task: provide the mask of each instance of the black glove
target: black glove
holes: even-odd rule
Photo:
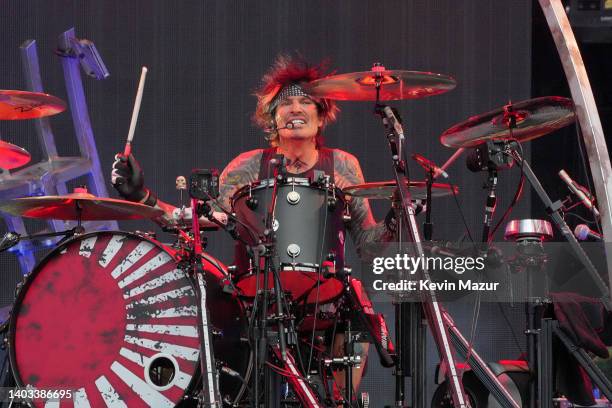
[[[144,175],[140,165],[133,155],[130,154],[127,158],[122,154],[116,154],[112,168],[111,179],[113,186],[122,197],[130,201],[143,203],[150,206],[156,206],[157,198],[150,190],[144,187]]]
[[[396,212],[392,207],[385,217],[384,221],[385,225],[390,232],[397,233],[397,227],[398,223],[396,217]],[[426,210],[426,206],[423,200],[414,200],[412,204],[416,215],[418,215],[422,212]]]
[[[397,220],[395,216],[395,211],[392,207],[388,212],[386,216],[385,215],[384,223],[388,231],[395,233],[397,232]]]

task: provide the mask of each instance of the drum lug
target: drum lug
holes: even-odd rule
[[[300,202],[301,198],[301,195],[296,191],[291,191],[287,194],[286,198],[287,202],[292,205],[296,205]]]
[[[294,243],[293,243],[289,245],[288,244],[287,251],[288,255],[293,259],[299,256],[301,252],[301,250],[300,246]]]
[[[334,197],[329,197],[328,200],[328,210],[334,212],[337,206],[337,199]]]
[[[348,203],[346,203],[342,217],[343,221],[347,224],[351,222],[352,219],[349,208]]]
[[[249,196],[249,198],[247,198],[246,203],[247,207],[251,210],[254,211],[257,209],[258,205],[258,201],[255,197]]]
[[[152,231],[143,231],[137,230],[133,233],[140,236],[144,238],[147,238],[155,240],[157,239],[157,235],[156,232]]]

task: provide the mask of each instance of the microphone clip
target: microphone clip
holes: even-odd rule
[[[283,154],[275,154],[269,162],[274,165],[277,170],[276,176],[278,179],[278,181],[285,181],[287,177],[287,160]]]
[[[20,242],[21,238],[21,235],[15,232],[8,231],[0,240],[0,252],[7,250],[16,245]]]

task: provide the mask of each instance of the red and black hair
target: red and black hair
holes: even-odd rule
[[[274,129],[276,124],[274,120],[275,108],[273,103],[276,97],[283,88],[292,84],[304,84],[321,78],[328,75],[328,62],[324,61],[316,65],[312,65],[305,61],[301,56],[293,57],[281,53],[277,58],[271,68],[262,78],[262,85],[254,92],[257,99],[257,106],[253,118],[254,123],[259,127],[269,132],[267,139],[273,147],[278,145],[278,132]],[[339,109],[334,101],[321,98],[310,98],[316,103],[320,117],[323,123],[323,127],[335,121]],[[317,145],[321,144],[321,128],[317,136]]]

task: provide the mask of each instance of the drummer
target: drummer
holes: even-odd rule
[[[230,209],[231,198],[240,188],[258,180],[269,178],[268,165],[274,154],[281,154],[285,156],[287,172],[292,176],[305,177],[312,176],[315,170],[320,170],[331,176],[336,186],[341,189],[351,185],[365,183],[360,164],[356,157],[340,149],[323,147],[323,129],[336,120],[339,110],[334,101],[312,97],[303,85],[325,76],[324,64],[314,66],[299,58],[293,58],[281,55],[262,79],[262,84],[255,94],[258,100],[253,120],[266,134],[270,146],[266,149],[257,149],[240,154],[227,165],[220,176],[220,204]],[[360,256],[366,244],[378,242],[388,242],[395,239],[393,218],[389,215],[384,222],[375,222],[367,199],[353,198],[349,203],[351,219],[348,229]],[[160,200],[149,190],[144,187],[142,171],[132,155],[128,160],[118,155],[113,165],[112,184],[123,198],[161,208],[166,212],[168,223],[175,207]],[[361,356],[363,364],[354,370],[353,376],[355,390],[359,387],[365,365],[369,343],[355,344],[355,352]],[[343,355],[344,336],[340,334],[333,339],[333,349],[336,355]],[[335,381],[341,390],[344,386],[343,374],[338,372]]]

